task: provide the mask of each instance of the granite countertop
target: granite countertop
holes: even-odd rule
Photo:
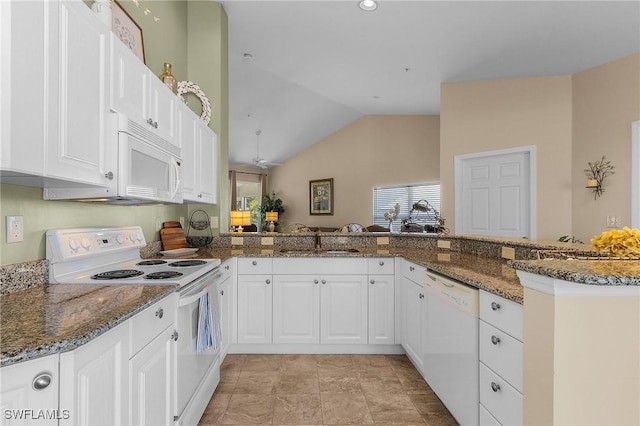
[[[172,285],[78,285],[48,284],[0,296],[0,367],[14,363],[73,349],[84,344],[111,329],[174,291],[176,287]]]
[[[514,260],[509,262],[510,267],[540,275],[572,282],[591,285],[628,286],[640,286],[640,260],[575,260],[543,259],[541,260]]]
[[[465,253],[446,251],[417,249],[395,248],[390,247],[385,249],[377,248],[358,249],[359,252],[334,254],[323,251],[317,252],[311,249],[302,249],[282,248],[270,246],[264,246],[253,248],[211,248],[201,249],[196,253],[201,258],[219,258],[223,261],[232,257],[283,257],[287,258],[304,257],[323,257],[327,258],[338,257],[393,257],[400,256],[410,261],[474,287],[482,289],[522,304],[523,300],[523,289],[514,269],[508,267],[506,259],[499,259]]]

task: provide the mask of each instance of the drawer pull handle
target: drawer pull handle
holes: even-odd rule
[[[416,269],[412,266],[410,266],[409,269],[410,271],[414,271]]]
[[[271,282],[271,280],[270,279],[266,279],[266,281],[265,281],[268,286]]]
[[[155,317],[156,315],[159,319],[163,319],[162,318],[164,314],[164,312],[162,308],[160,308],[160,310],[159,308],[157,312],[156,310]]]
[[[435,282],[436,281],[436,277],[427,273],[426,276],[430,279]]]
[[[33,379],[32,386],[34,390],[42,390],[46,388],[51,384],[52,378],[51,374],[47,373],[41,373]]]
[[[498,392],[500,389],[500,385],[494,382],[491,382],[491,387],[493,391],[494,392]]]
[[[373,278],[371,281],[370,279],[370,284],[373,285],[375,284],[375,280]]]
[[[492,335],[491,337],[491,341],[494,345],[498,345],[496,344],[500,343],[501,339],[498,337],[494,335]]]
[[[171,335],[171,339],[175,341],[177,341],[179,336],[178,332],[176,331],[178,330],[174,330],[173,334]]]
[[[252,261],[252,265],[255,266],[257,265],[257,261],[253,260],[255,261]]]
[[[384,261],[379,261],[379,265],[382,266],[384,266]]]
[[[491,305],[491,309],[494,311],[496,311],[500,309],[500,304],[496,302],[492,302]]]

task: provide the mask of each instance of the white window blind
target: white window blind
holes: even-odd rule
[[[420,184],[385,187],[375,187],[373,190],[373,223],[379,225],[387,227],[390,224],[384,218],[384,214],[394,207],[397,202],[400,206],[400,213],[397,220],[406,219],[410,214],[413,204],[421,200],[427,200],[436,211],[440,212],[440,183],[429,183],[427,184]],[[413,222],[425,225],[436,225],[432,214],[414,212],[413,217]]]

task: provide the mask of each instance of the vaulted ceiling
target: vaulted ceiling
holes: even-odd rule
[[[270,163],[281,162],[365,114],[439,114],[440,84],[446,82],[571,74],[640,51],[640,1],[422,1],[380,0],[376,12],[363,12],[354,0],[324,1],[303,0],[291,1],[261,1],[222,0],[229,19],[229,103],[230,161],[232,165],[251,164],[258,155]]]

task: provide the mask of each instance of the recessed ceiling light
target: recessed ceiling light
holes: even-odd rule
[[[378,5],[376,1],[372,0],[361,0],[359,3],[360,10],[361,9],[365,11],[373,11],[377,9]]]

